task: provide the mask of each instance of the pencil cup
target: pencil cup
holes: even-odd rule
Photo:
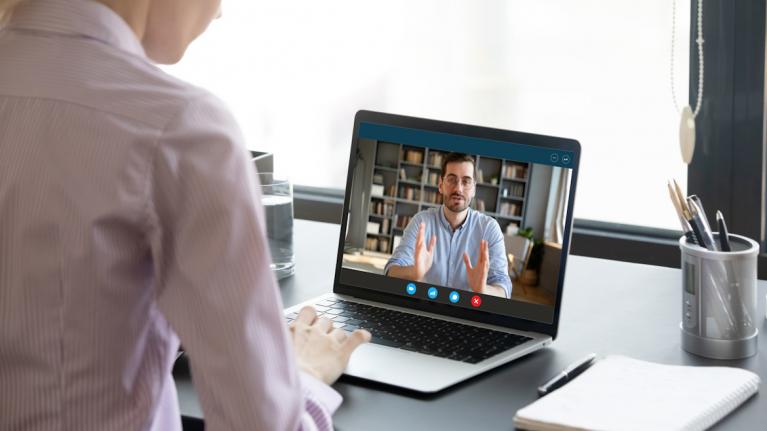
[[[682,348],[690,353],[714,359],[737,359],[751,356],[756,353],[758,331],[756,327],[757,297],[757,258],[759,247],[755,241],[742,236],[730,234],[729,238],[732,251],[728,252],[712,251],[688,242],[686,237],[681,237],[679,241],[681,256],[683,297],[681,330],[682,336]],[[714,233],[714,241],[718,244],[718,233]]]

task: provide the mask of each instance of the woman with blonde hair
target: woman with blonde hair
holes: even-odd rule
[[[189,355],[195,384],[209,429],[332,429],[331,416],[342,400],[328,385],[338,378],[354,349],[371,336],[366,332],[345,333],[307,307],[290,330],[284,326],[281,300],[272,272],[257,184],[240,131],[225,105],[206,91],[168,76],[153,63],[177,63],[188,46],[220,12],[220,0],[0,0],[0,271],[0,430],[177,430],[181,428],[177,396],[171,370],[180,339]]]

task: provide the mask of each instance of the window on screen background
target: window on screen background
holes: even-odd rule
[[[352,0],[320,3],[300,0],[289,2],[226,2],[223,16],[192,46],[180,64],[165,69],[172,74],[209,89],[226,101],[238,119],[251,149],[274,152],[276,170],[289,175],[295,184],[341,189],[345,185],[354,112],[361,108],[579,139],[583,149],[575,212],[576,218],[675,229],[679,226],[665,190],[665,180],[674,176],[686,187],[686,166],[681,163],[677,142],[678,115],[672,101],[670,87],[671,4],[666,0],[645,1],[552,0],[545,2],[497,0],[487,1],[423,0],[419,2]],[[677,1],[676,99],[687,100],[690,1]]]

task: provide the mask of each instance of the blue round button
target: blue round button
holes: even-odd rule
[[[428,297],[431,299],[436,299],[438,295],[438,291],[437,288],[433,287],[430,287],[428,290]]]
[[[460,298],[460,296],[458,292],[454,291],[452,291],[449,296],[449,298],[450,302],[455,303],[459,302]]]
[[[408,283],[406,287],[406,292],[410,295],[414,295],[416,292],[416,285],[413,283]]]

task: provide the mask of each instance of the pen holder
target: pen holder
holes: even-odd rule
[[[681,256],[683,295],[681,331],[682,335],[682,348],[690,353],[714,359],[737,359],[751,356],[756,353],[758,331],[756,327],[757,297],[757,258],[759,247],[755,241],[742,236],[729,234],[732,252],[712,251],[689,242],[685,236],[681,237],[679,241]],[[718,245],[718,233],[714,233],[714,239]]]

